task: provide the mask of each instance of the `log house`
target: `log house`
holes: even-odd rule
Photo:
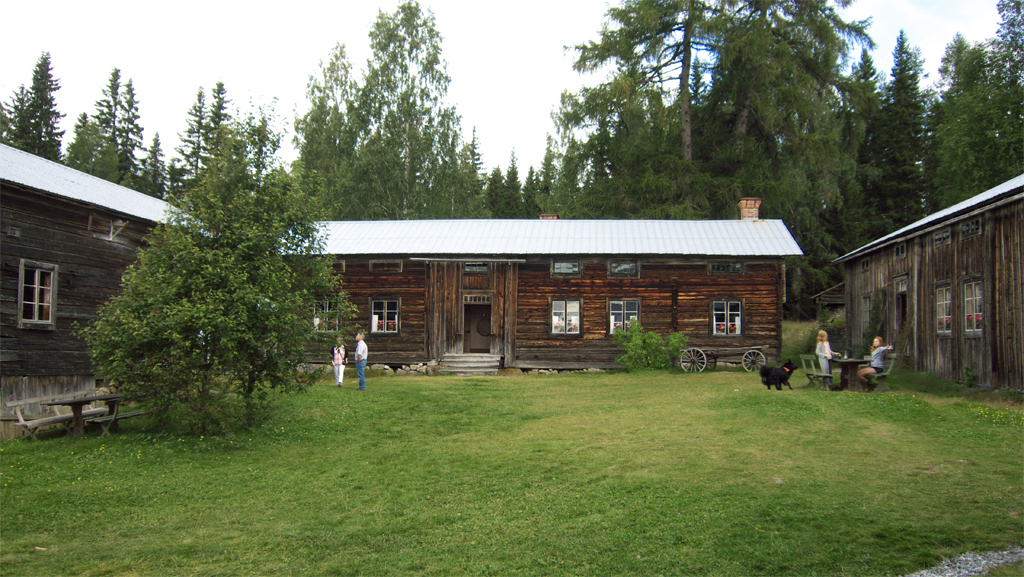
[[[803,254],[782,221],[758,218],[759,199],[742,200],[743,218],[729,221],[531,220],[455,220],[322,223],[327,234],[325,254],[332,255],[350,298],[358,309],[357,325],[365,332],[372,364],[404,365],[439,360],[450,354],[495,355],[503,368],[534,369],[619,368],[614,359],[622,353],[610,334],[637,318],[643,327],[664,336],[676,331],[689,335],[689,346],[707,348],[764,346],[768,360],[777,360],[781,345],[782,306],[785,300],[785,256]],[[335,320],[326,302],[316,304],[313,324],[327,331]]]
[[[91,362],[84,342],[76,337],[76,325],[85,326],[95,318],[99,306],[119,292],[123,273],[145,241],[146,236],[163,216],[167,206],[165,202],[5,145],[0,145],[0,320],[0,408],[8,415],[2,401],[91,392],[95,385]],[[38,413],[33,405],[26,410]]]

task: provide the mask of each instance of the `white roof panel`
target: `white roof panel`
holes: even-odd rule
[[[436,257],[473,256],[580,255],[590,254],[738,256],[786,256],[804,254],[781,220],[692,221],[674,220],[527,220],[477,219],[471,220],[341,221],[320,223],[326,235],[325,254],[350,255],[432,256]]]
[[[44,159],[0,143],[0,180],[18,184],[47,193],[105,208],[130,216],[141,218],[154,222],[163,222],[170,205],[164,201],[73,169],[58,163]]]

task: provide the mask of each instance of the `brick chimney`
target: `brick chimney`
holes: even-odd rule
[[[740,215],[741,220],[759,220],[759,209],[762,199],[758,198],[746,197],[748,198],[743,198],[739,201]]]

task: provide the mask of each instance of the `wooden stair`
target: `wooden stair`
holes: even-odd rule
[[[488,354],[446,354],[440,359],[438,373],[459,376],[496,376],[500,367],[501,356]]]

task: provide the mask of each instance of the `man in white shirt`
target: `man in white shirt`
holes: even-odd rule
[[[364,341],[364,334],[360,332],[356,336],[357,345],[355,351],[356,369],[359,382],[358,390],[363,391],[366,385],[364,373],[366,364],[368,351],[367,346]]]

